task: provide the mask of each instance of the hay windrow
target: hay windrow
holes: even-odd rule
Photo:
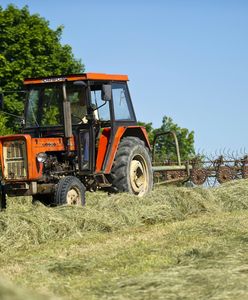
[[[221,185],[217,188],[213,190],[213,194],[216,199],[216,202],[221,206],[222,210],[230,211],[248,209],[248,180],[238,180],[236,181],[227,183],[223,185]]]
[[[74,238],[79,235],[80,237],[86,232],[112,232],[135,226],[143,226],[160,223],[165,223],[174,221],[183,220],[190,216],[197,216],[203,213],[231,210],[248,209],[248,181],[243,180],[234,182],[212,189],[173,187],[171,186],[158,188],[144,198],[139,198],[126,194],[108,195],[100,192],[87,194],[87,205],[84,207],[60,207],[54,208],[46,207],[39,203],[33,205],[30,198],[23,199],[11,198],[8,201],[8,209],[0,214],[0,253],[15,249],[27,249],[35,245],[43,243],[49,240],[56,240],[66,238]]]
[[[0,279],[0,299],[3,300],[54,300],[58,300],[57,296],[56,298],[52,296],[46,295],[40,295],[37,293],[33,293],[30,291],[28,291],[19,287],[15,286],[6,280]]]

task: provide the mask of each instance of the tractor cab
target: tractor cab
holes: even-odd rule
[[[78,153],[78,165],[81,172],[95,172],[96,153],[95,148],[100,135],[104,128],[112,128],[112,134],[120,126],[125,126],[136,125],[136,119],[130,97],[127,84],[128,76],[118,75],[92,74],[83,74],[81,75],[76,75],[38,79],[28,79],[23,81],[28,91],[25,112],[25,120],[24,133],[30,134],[32,137],[41,138],[61,137],[66,140],[66,146],[69,153],[71,139],[73,136]]]

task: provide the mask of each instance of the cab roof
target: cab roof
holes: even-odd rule
[[[99,73],[84,73],[80,74],[64,75],[45,77],[35,78],[29,78],[24,80],[24,84],[26,85],[33,84],[39,84],[52,83],[69,81],[86,80],[93,80],[106,81],[104,80],[111,81],[128,81],[128,76],[126,75],[109,74]]]

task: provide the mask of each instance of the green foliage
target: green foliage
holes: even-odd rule
[[[155,130],[155,134],[157,133],[169,131],[174,131],[178,139],[179,146],[181,158],[183,160],[187,160],[195,153],[194,148],[194,133],[192,130],[190,133],[188,129],[179,127],[176,123],[173,122],[172,118],[165,116],[163,118],[162,125],[159,129]],[[159,137],[157,141],[156,146],[158,150],[160,159],[165,160],[175,160],[176,157],[175,152],[175,143],[173,137],[169,135]]]
[[[138,125],[141,126],[145,127],[146,131],[147,131],[149,140],[152,145],[154,138],[154,128],[152,127],[152,123],[150,122],[151,123],[140,122],[139,120]]]
[[[49,22],[37,14],[31,15],[27,6],[19,9],[10,4],[5,10],[0,6],[0,89],[5,91],[12,90],[22,90],[22,83],[24,78],[76,73],[84,71],[84,66],[81,61],[74,58],[71,47],[60,43],[63,27],[59,26],[56,30],[49,29]],[[14,114],[21,115],[23,110],[23,103],[19,94],[11,94],[5,97],[5,111]],[[6,124],[7,127],[13,128],[13,117],[8,117]],[[0,134],[4,134],[5,129],[0,131]]]
[[[190,131],[186,128],[182,128],[177,124],[173,122],[172,118],[165,116],[163,118],[161,127],[155,129],[152,127],[152,123],[139,122],[139,125],[144,126],[147,130],[150,143],[153,143],[154,138],[157,134],[174,131],[177,137],[180,151],[180,155],[182,160],[187,160],[191,158],[195,154],[194,145],[194,131]],[[155,161],[163,162],[164,161],[176,161],[177,159],[175,142],[173,136],[169,134],[159,136],[156,140],[155,147]]]
[[[41,122],[41,125],[58,125],[59,123],[58,119],[59,113],[59,108],[57,106],[53,105],[49,107],[44,107],[43,110],[43,118]]]
[[[11,133],[13,133],[10,127],[9,129],[6,125],[7,121],[7,117],[1,113],[0,116],[0,131],[1,135],[13,134]]]

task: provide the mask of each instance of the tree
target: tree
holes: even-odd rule
[[[49,22],[37,14],[31,15],[27,6],[20,9],[10,4],[4,11],[0,5],[0,89],[5,91],[18,90],[22,90],[22,83],[24,78],[77,73],[84,71],[84,66],[81,61],[74,58],[70,45],[61,45],[60,41],[63,29],[61,25],[55,30],[49,29]],[[5,96],[5,111],[12,114],[20,115],[23,110],[23,103],[20,96],[15,93]],[[13,128],[13,117],[8,116],[6,119],[1,117],[0,124],[0,134],[3,134],[6,128]]]
[[[152,127],[152,123],[150,122],[151,123],[147,123],[139,121],[138,120],[138,125],[141,126],[145,127],[147,134],[148,132],[148,137],[151,144],[153,143],[154,135],[154,128]]]
[[[166,132],[170,131],[174,131],[177,137],[180,151],[180,155],[182,160],[187,160],[193,157],[195,153],[194,146],[194,132],[189,130],[185,128],[182,128],[177,124],[173,122],[172,118],[165,116],[163,118],[161,127],[156,129],[152,128],[152,123],[139,122],[140,125],[145,127],[148,133],[148,135],[151,145],[153,142],[154,138],[157,134]],[[168,161],[176,161],[177,158],[175,142],[172,135],[168,134],[159,136],[156,140],[155,147],[155,161],[161,161],[159,162]]]

